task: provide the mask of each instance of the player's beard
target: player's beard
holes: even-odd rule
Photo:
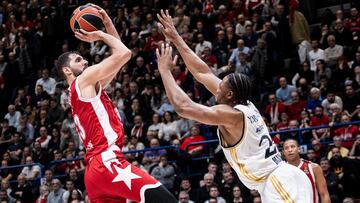
[[[75,77],[78,77],[80,75],[82,75],[80,74],[84,71],[80,70],[73,70],[73,73]]]

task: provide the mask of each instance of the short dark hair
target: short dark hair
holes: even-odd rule
[[[80,53],[73,51],[69,51],[71,52],[66,52],[60,55],[57,60],[56,67],[57,70],[59,75],[60,76],[64,79],[66,79],[66,77],[62,69],[63,67],[70,66],[70,60],[69,56],[72,54],[78,54]]]
[[[300,146],[297,140],[293,138],[289,138],[287,139],[286,139],[284,143],[290,141],[294,141],[296,144],[298,148]]]
[[[228,81],[230,85],[230,87],[234,93],[235,97],[237,103],[245,105],[247,105],[249,100],[251,96],[252,86],[251,82],[248,76],[245,75],[240,73],[232,73],[228,75]]]

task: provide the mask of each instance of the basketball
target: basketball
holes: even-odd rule
[[[70,21],[70,26],[73,32],[77,30],[82,29],[89,32],[93,31],[100,30],[104,27],[102,15],[100,14],[98,8],[97,8],[91,4],[88,4],[80,6],[73,11]]]

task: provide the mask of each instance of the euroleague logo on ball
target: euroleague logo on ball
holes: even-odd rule
[[[81,29],[90,32],[98,30],[100,30],[104,27],[103,23],[103,19],[102,16],[99,11],[99,8],[95,6],[92,4],[88,4],[80,6],[73,11],[70,21],[70,26],[73,32],[77,31]]]

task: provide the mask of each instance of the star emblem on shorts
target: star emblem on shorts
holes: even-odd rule
[[[125,168],[123,169],[114,164],[113,166],[117,172],[117,176],[114,178],[112,182],[118,182],[123,181],[127,187],[131,190],[131,183],[132,179],[137,179],[141,178],[141,177],[131,172],[131,165],[129,165]]]

